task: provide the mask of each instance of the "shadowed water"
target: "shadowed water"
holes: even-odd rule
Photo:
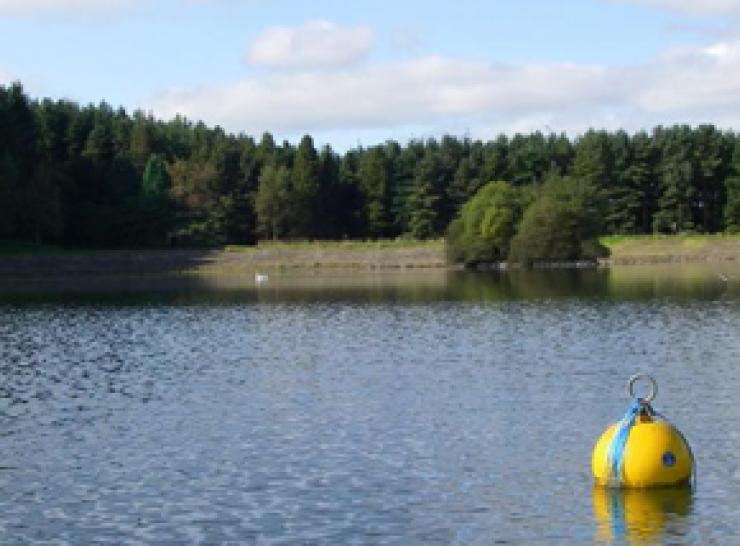
[[[729,544],[740,541],[740,373],[740,276],[735,269],[690,268],[479,274],[441,272],[309,275],[272,275],[259,287],[253,279],[187,278],[2,280],[0,293],[0,543],[307,544]],[[699,472],[697,490],[615,496],[592,488],[589,464],[593,441],[627,409],[623,381],[636,370],[651,371],[661,384],[655,406],[683,431],[695,450]]]

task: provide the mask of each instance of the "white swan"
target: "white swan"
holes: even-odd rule
[[[261,284],[267,282],[269,278],[267,274],[265,274],[255,273],[254,279],[257,284]]]

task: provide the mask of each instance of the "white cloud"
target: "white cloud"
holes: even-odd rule
[[[114,9],[146,4],[144,0],[0,0],[0,13],[15,15],[33,15],[47,13],[67,13],[71,12],[87,14],[104,12]],[[182,4],[188,5],[195,4],[207,4],[214,3],[218,0],[178,0]]]
[[[93,10],[98,11],[133,3],[134,0],[0,0],[0,12],[19,14],[25,14],[49,11],[84,10]]]
[[[539,129],[578,132],[588,127],[639,129],[659,124],[712,122],[722,127],[740,126],[740,41],[727,41],[703,48],[674,50],[641,65],[616,67],[571,64],[539,64],[499,65],[473,60],[433,57],[390,63],[376,63],[335,70],[310,70],[262,74],[228,84],[167,91],[149,103],[158,115],[169,117],[179,113],[233,130],[257,134],[265,130],[293,136],[302,132],[357,135],[371,131],[386,131],[389,137],[413,127],[414,132],[440,133],[462,127],[474,136],[490,136],[496,132]]]
[[[248,50],[247,57],[250,62],[263,66],[295,68],[345,66],[353,63],[366,55],[373,43],[373,33],[368,27],[342,27],[327,21],[312,21],[297,27],[278,26],[268,29],[256,38]]]
[[[677,50],[656,60],[646,67],[643,73],[645,84],[636,95],[635,100],[636,105],[645,112],[667,114],[684,117],[694,117],[701,116],[723,122],[740,118],[740,40],[715,44],[707,48]]]
[[[307,71],[250,78],[229,85],[170,91],[157,99],[155,110],[166,117],[180,112],[194,119],[204,119],[234,130],[296,132],[344,128],[372,128],[435,122],[439,120],[481,115],[512,118],[537,112],[577,110],[608,104],[619,99],[620,81],[601,67],[564,65],[495,66],[482,62],[430,57],[404,62],[371,65],[363,68],[330,72]]]
[[[662,9],[684,13],[700,15],[725,15],[734,13],[740,11],[740,0],[608,0],[614,3],[626,3]]]

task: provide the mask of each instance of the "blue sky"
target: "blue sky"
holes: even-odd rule
[[[21,80],[31,94],[141,108],[164,118],[179,113],[236,131],[257,134],[269,129],[279,138],[297,139],[306,132],[339,148],[394,138],[402,141],[449,133],[489,139],[501,132],[540,130],[566,131],[574,135],[590,127],[638,129],[661,123],[713,123],[730,129],[740,124],[740,0],[549,0],[425,2],[418,0],[315,0],[310,2],[282,0],[0,0],[0,81]]]

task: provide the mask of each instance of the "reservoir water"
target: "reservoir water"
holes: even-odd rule
[[[230,277],[0,279],[0,544],[374,544],[413,545],[740,544],[740,268],[707,266],[629,267],[597,271],[475,273],[436,271],[357,273],[270,273],[268,282]],[[598,435],[627,409],[623,383],[637,370],[653,373],[661,387],[654,406],[682,430],[694,448],[699,474],[695,490],[613,493],[592,488],[589,454]]]

